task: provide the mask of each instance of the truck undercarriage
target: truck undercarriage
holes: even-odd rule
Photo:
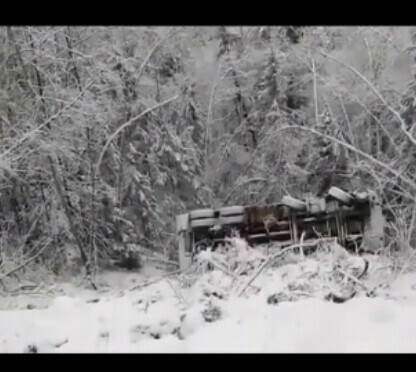
[[[338,243],[349,249],[361,249],[374,252],[383,246],[383,231],[384,221],[379,200],[376,194],[371,191],[349,193],[333,186],[323,198],[309,197],[301,200],[285,196],[280,203],[264,205],[223,207],[217,210],[209,209],[199,209],[177,216],[176,227],[178,241],[180,269],[185,269],[190,266],[195,253],[208,247],[214,248],[234,233],[247,240],[251,246],[272,242],[274,247],[284,247],[301,242],[306,245],[313,240],[327,238],[336,238]]]

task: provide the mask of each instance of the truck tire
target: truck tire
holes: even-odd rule
[[[307,207],[305,202],[302,201],[294,198],[290,196],[284,196],[282,199],[282,204],[290,208],[298,211],[302,211],[306,210]]]
[[[352,202],[352,198],[350,194],[336,187],[331,187],[329,191],[328,192],[329,195],[340,202],[344,204],[349,204]]]
[[[355,201],[359,203],[364,203],[368,201],[369,199],[369,194],[366,192],[362,192],[358,193],[354,193],[353,196]]]

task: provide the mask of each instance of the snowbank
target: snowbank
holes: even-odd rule
[[[78,296],[74,291],[69,294],[57,297],[47,309],[0,310],[0,352],[6,352],[111,353],[167,352],[171,353],[228,352],[246,353],[265,352],[416,352],[416,274],[407,274],[390,283],[388,291],[378,293],[376,298],[369,298],[365,290],[359,291],[355,297],[341,304],[325,301],[324,292],[347,284],[347,278],[333,275],[334,264],[338,265],[337,254],[309,257],[297,261],[289,258],[286,262],[262,273],[244,295],[239,295],[241,289],[266,257],[257,252],[252,256],[248,250],[240,252],[238,260],[232,251],[229,255],[220,257],[218,269],[207,271],[204,265],[218,258],[211,252],[203,253],[197,272],[175,278],[166,278],[137,290],[126,290],[130,286],[147,278],[139,275],[127,278],[120,273],[106,276],[117,283],[115,289],[100,293],[91,291]],[[373,262],[363,284],[373,288],[382,281],[385,270],[380,262]],[[362,260],[344,258],[343,270],[361,270]],[[281,297],[276,301],[269,302],[270,295],[278,293]]]

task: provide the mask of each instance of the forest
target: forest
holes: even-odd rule
[[[277,202],[284,196],[321,195],[333,186],[349,189],[374,189],[381,197],[386,221],[386,252],[409,252],[415,248],[416,198],[416,99],[416,27],[336,27],[266,26],[165,27],[1,26],[0,31],[0,284],[13,275],[23,276],[27,265],[57,275],[68,270],[84,270],[89,277],[113,260],[120,248],[132,244],[160,253],[169,261],[176,261],[175,216],[195,208]]]

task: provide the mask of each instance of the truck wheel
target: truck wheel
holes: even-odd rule
[[[336,187],[331,187],[328,193],[331,196],[335,199],[344,204],[350,204],[352,200],[352,199],[351,195],[344,191]]]
[[[363,203],[368,201],[369,199],[369,194],[366,192],[362,192],[358,193],[355,193],[353,194],[354,200],[360,203]]]
[[[290,196],[284,196],[282,199],[282,204],[290,208],[298,211],[302,211],[306,210],[306,203],[300,200],[294,198]]]

